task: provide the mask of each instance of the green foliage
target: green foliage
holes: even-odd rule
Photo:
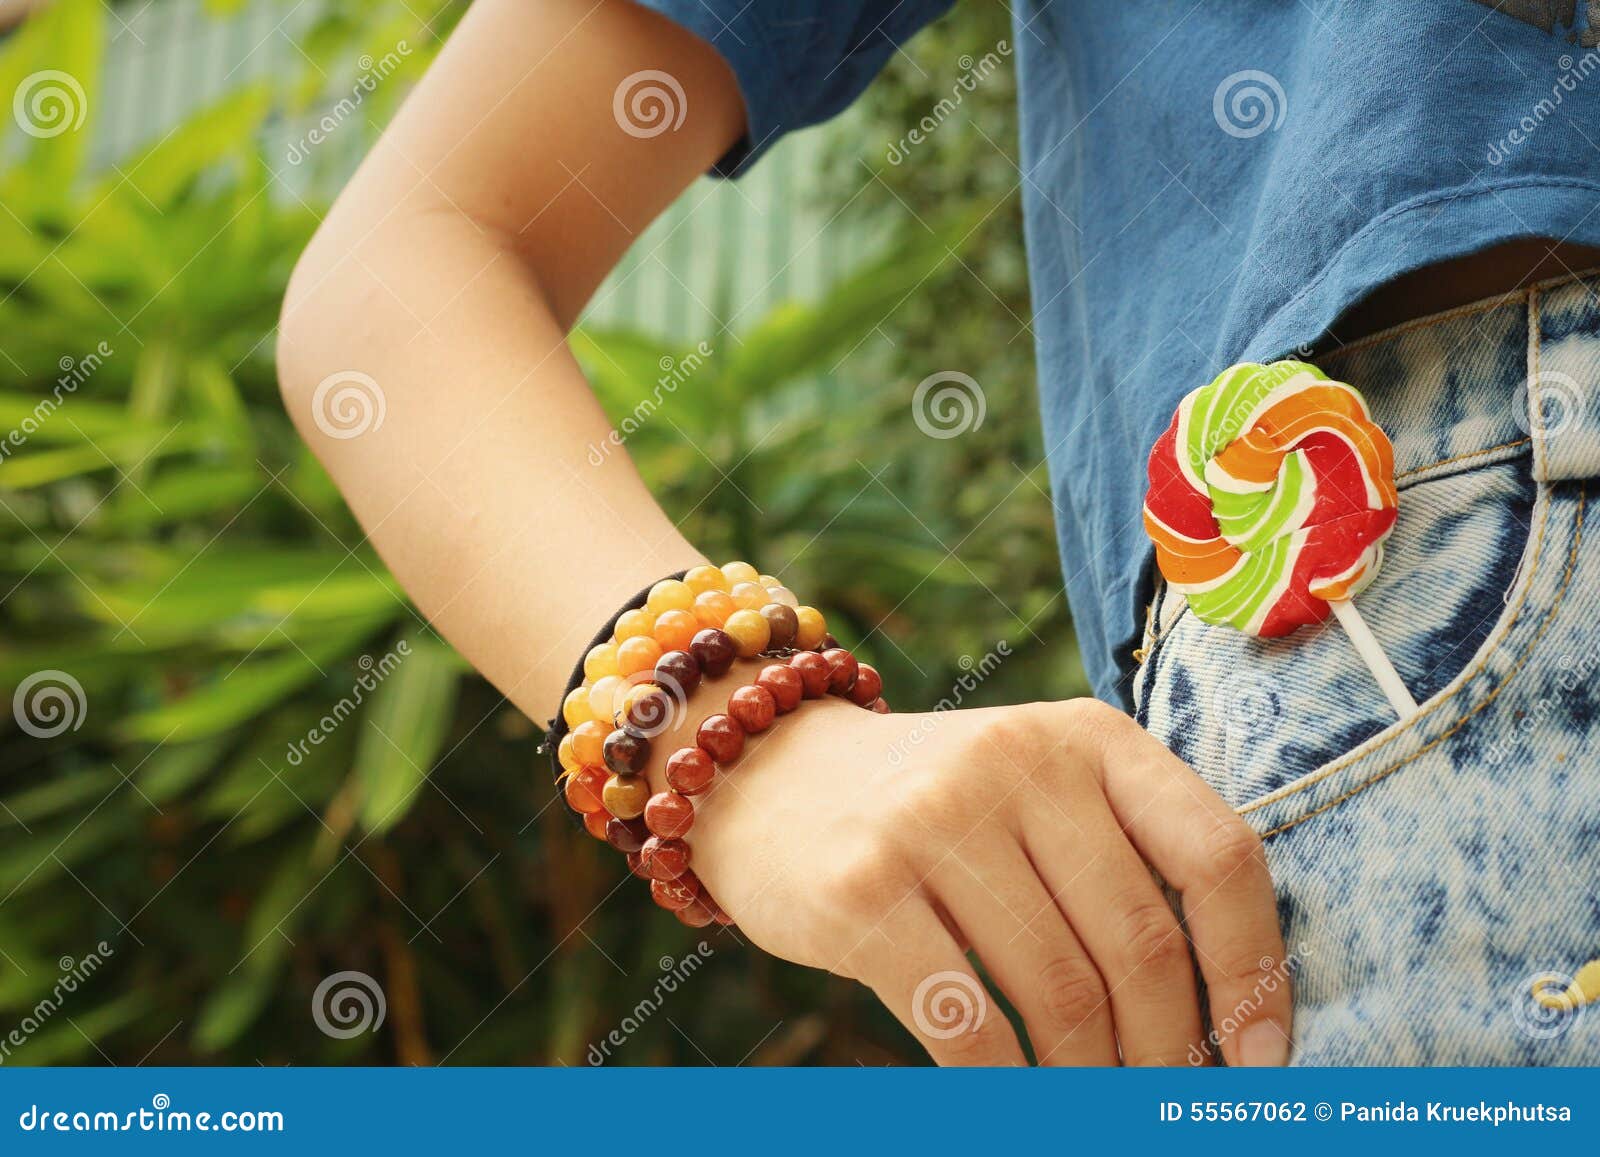
[[[4,1061],[576,1063],[649,992],[663,956],[682,957],[699,939],[623,885],[623,867],[566,819],[533,752],[538,734],[419,620],[281,411],[270,355],[285,278],[322,211],[281,188],[262,153],[262,128],[307,99],[303,77],[236,92],[106,173],[85,169],[107,15],[99,0],[61,0],[0,47],[0,92],[43,69],[64,70],[82,84],[89,125],[51,136],[0,128],[0,390],[0,488],[0,689],[33,689],[0,722],[0,1031],[38,1020]],[[948,695],[966,666],[1004,641],[1020,652],[968,702],[1048,694],[1075,686],[1059,642],[1064,624],[1028,388],[1026,339],[1011,341],[1018,286],[990,248],[1016,214],[1004,181],[924,194],[900,180],[919,221],[883,203],[885,250],[819,301],[787,303],[735,333],[706,335],[707,355],[636,332],[579,332],[572,342],[648,479],[689,536],[713,555],[744,555],[781,574],[881,663],[899,706],[929,706]],[[608,1060],[662,1063],[916,1060],[915,1049],[857,987],[771,960],[722,935],[667,1016],[648,1019]],[[324,63],[388,44],[452,17],[450,4],[385,4],[381,21],[332,16],[313,22],[306,52]],[[380,978],[389,1002],[384,1030],[343,1042],[318,1031],[308,1007],[320,979],[348,968]],[[911,418],[915,383],[942,368],[970,371],[989,393],[986,424],[956,440],[929,439]],[[36,1016],[68,963],[110,945],[107,963],[50,1016]],[[874,102],[928,100],[948,67],[930,70],[920,97],[894,76]],[[940,26],[983,35],[965,15]],[[971,133],[951,121],[938,146]],[[864,174],[840,176],[842,201]],[[684,377],[664,388],[664,364]]]

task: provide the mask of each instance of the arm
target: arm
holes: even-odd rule
[[[286,403],[385,558],[430,619],[512,700],[535,719],[549,718],[577,649],[627,595],[666,573],[704,561],[652,500],[623,453],[591,466],[585,452],[610,429],[565,346],[564,334],[608,270],[644,226],[739,137],[744,114],[729,70],[704,43],[625,0],[480,0],[325,222],[294,275],[281,326],[280,363]],[[694,868],[754,942],[773,953],[866,982],[940,1061],[1008,1064],[1024,1055],[1007,1021],[994,1009],[953,1035],[939,1030],[955,984],[972,1003],[981,989],[965,953],[972,946],[1024,1015],[1035,1050],[1044,1063],[1184,1063],[1200,1044],[1201,1018],[1187,942],[1145,862],[1182,893],[1216,1019],[1243,1026],[1222,1041],[1229,1060],[1263,1061],[1287,1052],[1287,986],[1260,983],[1283,953],[1260,843],[1207,786],[1123,715],[1091,702],[884,717],[821,699],[753,743],[734,774],[697,809]],[[670,72],[684,87],[689,115],[678,130],[642,140],[618,130],[611,99],[622,79],[645,68]],[[346,370],[367,374],[384,394],[384,422],[357,437],[333,437],[324,381]],[[692,716],[708,714],[753,670],[749,665],[697,690]],[[664,753],[689,740],[692,718],[655,745],[658,790]]]
[[[279,342],[280,374],[289,412],[336,480],[379,551],[428,618],[509,698],[537,721],[551,718],[575,654],[621,601],[659,576],[703,561],[651,498],[625,454],[611,454],[597,467],[585,456],[611,429],[565,344],[565,333],[633,238],[739,136],[743,115],[732,76],[707,46],[655,15],[621,2],[484,0],[472,10],[336,204],[295,270],[283,311]],[[691,114],[678,131],[646,140],[624,134],[613,121],[611,93],[623,77],[649,67],[681,76]],[[352,438],[331,436],[352,428],[336,411],[337,388],[317,398],[323,380],[352,371],[369,376],[382,396],[382,425]]]

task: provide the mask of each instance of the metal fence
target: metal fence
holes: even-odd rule
[[[783,141],[737,185],[703,178],[639,239],[597,295],[586,320],[603,325],[629,325],[681,339],[713,333],[731,320],[735,330],[781,299],[814,297],[843,272],[863,246],[847,224],[830,220],[834,208],[823,204],[818,189],[819,158],[834,127],[801,132]],[[92,159],[106,166],[160,136],[190,113],[243,85],[304,68],[296,38],[316,19],[318,1],[256,0],[232,15],[211,11],[202,0],[152,0],[113,6]],[[330,198],[372,141],[364,125],[349,125],[318,147],[315,166],[275,165],[286,185],[314,198]],[[265,153],[275,158],[323,113],[324,104],[296,120],[279,119]],[[330,91],[348,86],[349,76],[330,80]]]

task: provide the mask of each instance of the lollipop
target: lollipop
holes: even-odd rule
[[[1350,600],[1377,574],[1397,513],[1392,446],[1355,389],[1302,362],[1284,361],[1267,365],[1237,364],[1185,397],[1149,457],[1144,527],[1155,545],[1158,569],[1202,621],[1266,637],[1282,636],[1335,613],[1399,714],[1416,712],[1415,702]]]

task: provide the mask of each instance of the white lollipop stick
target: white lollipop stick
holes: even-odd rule
[[[1418,712],[1419,708],[1394,667],[1351,600],[1329,601],[1334,614],[1401,720],[1405,720]]]

